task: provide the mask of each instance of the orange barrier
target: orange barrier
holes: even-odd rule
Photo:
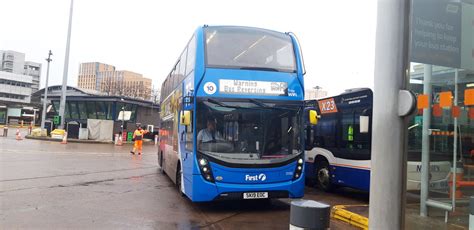
[[[461,189],[460,191],[461,186],[460,182],[462,182],[464,176],[463,171],[459,170],[456,170],[455,176],[456,178],[456,188],[455,197],[458,198],[462,198],[463,195]],[[448,185],[449,183],[449,189],[448,194],[449,192],[449,197],[452,198],[453,175],[452,171],[449,176],[449,180]]]

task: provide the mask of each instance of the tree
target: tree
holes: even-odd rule
[[[156,104],[158,104],[160,100],[161,90],[160,88],[155,88],[155,86],[153,86],[151,93],[151,101]]]

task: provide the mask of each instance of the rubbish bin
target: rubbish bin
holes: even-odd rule
[[[80,125],[79,123],[75,121],[72,121],[67,123],[67,128],[68,138],[78,139],[79,137],[79,133]]]
[[[127,142],[131,142],[133,138],[133,132],[128,132],[127,135]]]
[[[47,135],[48,136],[52,135],[51,134],[51,132],[53,128],[53,124],[50,120],[46,120],[48,121],[45,121],[45,126],[44,128],[46,129]]]

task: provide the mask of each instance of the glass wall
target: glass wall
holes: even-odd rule
[[[0,109],[0,124],[5,124],[6,122],[6,109]]]
[[[469,172],[474,170],[474,12],[473,1],[425,0],[413,0],[412,4],[411,45],[411,55],[410,88],[418,97],[418,113],[414,116],[409,125],[409,133],[407,187],[410,197],[416,197],[408,201],[406,213],[415,212],[445,221],[445,212],[451,208],[456,212],[451,212],[447,219],[451,223],[466,227],[468,223],[468,197],[474,195],[474,173]],[[428,195],[427,204],[428,212],[423,214],[424,204],[421,200],[425,191]],[[422,173],[426,170],[430,182],[424,183]],[[430,167],[424,169],[421,163],[425,160],[429,162]],[[446,208],[434,207],[436,202]]]
[[[84,102],[87,109],[87,117],[90,119],[97,119],[97,116],[95,108],[96,108],[95,103],[96,102],[90,101],[86,101],[88,102]]]
[[[118,103],[116,104],[115,115],[116,113],[115,120],[119,121],[118,120],[118,116],[121,110],[127,111],[131,111],[131,113],[130,122],[134,122],[136,121],[137,105],[126,104],[122,103]]]
[[[78,102],[77,105],[78,103],[79,115],[80,115],[80,119],[85,119],[89,118],[87,116],[87,111],[85,102]]]
[[[79,112],[77,106],[77,102],[73,101],[71,102],[67,102],[67,104],[69,107],[69,108],[71,119],[80,119]]]
[[[66,105],[65,114],[65,118],[75,120],[97,119],[112,120],[116,120],[118,115],[122,108],[126,111],[131,111],[131,117],[130,122],[135,122],[138,106],[126,103],[127,104],[117,102],[105,101],[67,101]],[[59,101],[53,101],[53,107],[55,111],[59,111]]]

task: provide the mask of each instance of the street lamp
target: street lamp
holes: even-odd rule
[[[48,62],[47,67],[47,71],[44,94],[43,105],[41,125],[41,129],[42,131],[45,127],[46,111],[47,100],[48,90],[49,72],[50,62],[52,61],[51,56],[53,55],[50,49],[49,51],[48,58],[45,60]]]
[[[65,128],[64,123],[65,121],[64,116],[66,104],[67,81],[68,75],[69,53],[70,48],[71,32],[72,23],[73,5],[73,0],[71,0],[69,18],[67,40],[65,58],[64,64],[63,75],[63,80],[61,89],[61,93],[59,111],[59,115],[61,119],[60,122],[60,128],[63,129]]]
[[[123,137],[124,127],[124,111],[125,107],[124,100],[125,99],[121,98],[122,104],[121,111],[122,109],[122,116],[121,120],[122,120],[121,130],[121,134]]]

